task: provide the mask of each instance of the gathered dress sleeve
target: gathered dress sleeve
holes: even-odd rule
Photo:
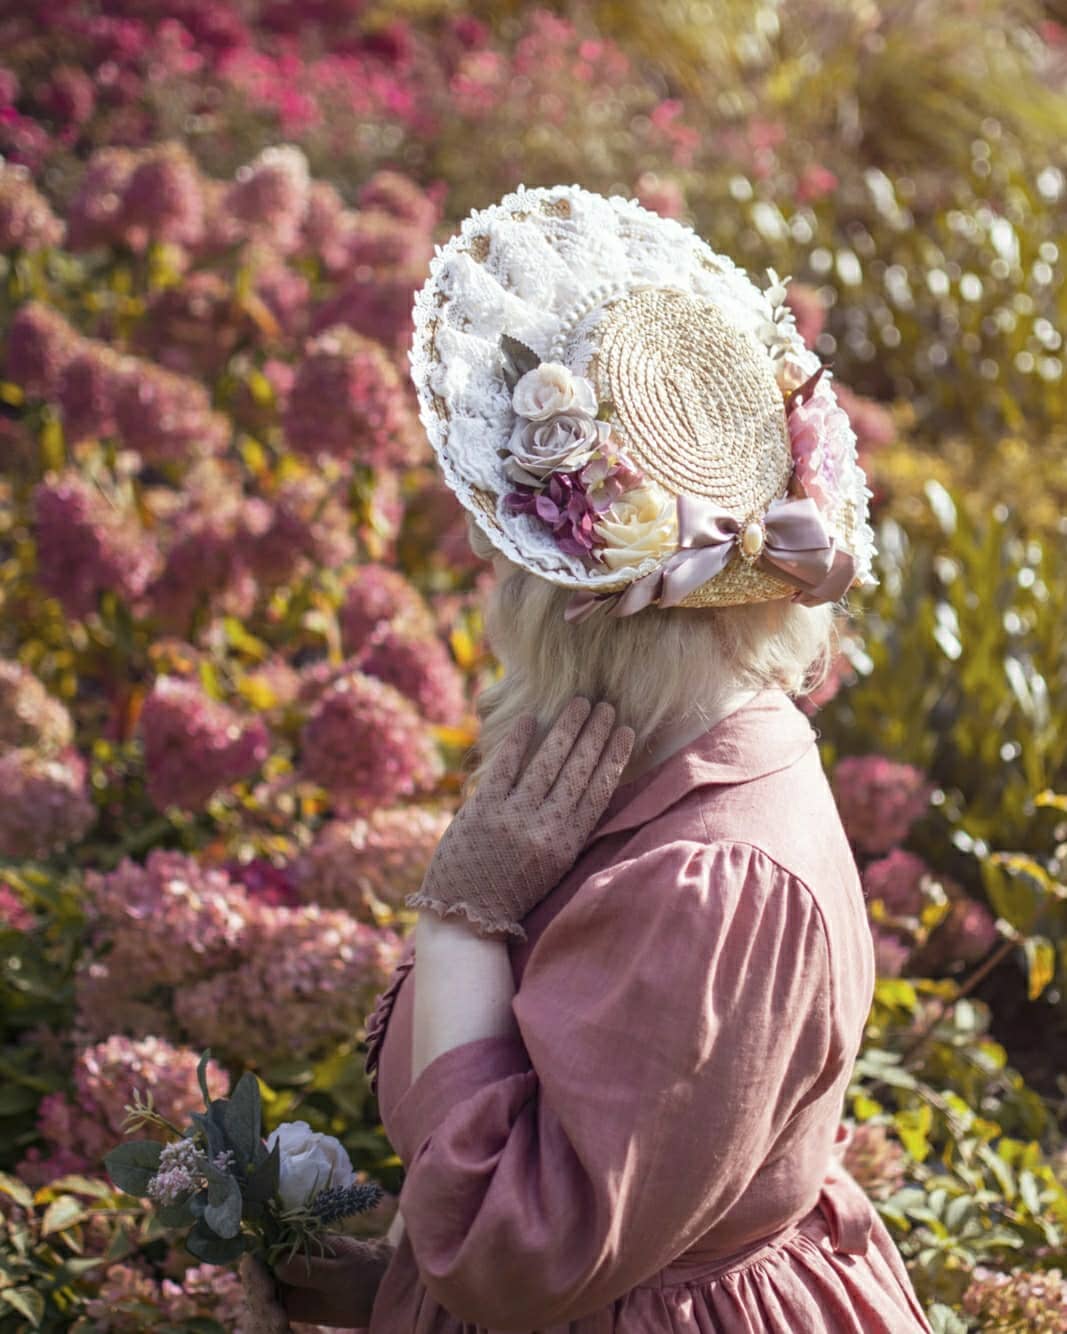
[[[399,1204],[419,1273],[429,1295],[460,1320],[495,1329],[542,1328],[593,1314],[653,1275],[710,1229],[739,1199],[791,1118],[833,1078],[832,997],[826,933],[818,907],[806,886],[759,850],[745,844],[678,841],[650,849],[592,875],[547,927],[530,954],[513,1006],[520,1036],[481,1038],[442,1053],[423,1069],[393,1109],[392,1139],[408,1166]]]

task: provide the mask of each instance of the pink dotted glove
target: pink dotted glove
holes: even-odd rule
[[[408,906],[427,909],[443,917],[460,913],[469,919],[479,935],[507,934],[525,940],[521,920],[554,888],[573,865],[612,797],[632,750],[635,735],[629,727],[615,727],[615,708],[576,697],[566,707],[524,768],[523,761],[537,728],[534,718],[522,718],[502,744],[477,789],[458,812],[439,843],[420,890],[406,899]]]

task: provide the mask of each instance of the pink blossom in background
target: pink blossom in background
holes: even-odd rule
[[[635,195],[642,206],[664,217],[677,219],[681,217],[685,209],[684,195],[681,186],[674,180],[646,171],[638,179],[635,186]]]
[[[87,790],[87,767],[83,758],[72,747],[48,757],[23,747],[6,752],[0,758],[0,857],[43,859],[81,840],[95,822],[96,812]]]
[[[291,869],[300,897],[321,906],[342,908],[365,921],[374,922],[372,906],[375,900],[395,908],[402,906],[406,895],[418,890],[437,844],[452,818],[450,811],[417,806],[376,810],[365,818],[330,821],[319,830],[311,846],[301,853]]]
[[[8,325],[5,375],[24,390],[30,397],[48,399],[54,397],[58,389],[62,373],[68,361],[81,344],[80,336],[56,311],[36,301],[29,301],[19,307]]]
[[[204,234],[204,200],[199,169],[188,151],[178,144],[166,143],[140,151],[123,190],[120,215],[124,238],[138,249],[147,241],[170,242],[185,246],[197,246]]]
[[[398,172],[386,169],[377,172],[358,190],[357,201],[360,210],[383,212],[426,233],[431,233],[439,219],[439,209],[429,194],[408,177]]]
[[[450,98],[458,115],[471,119],[487,118],[503,103],[510,86],[510,70],[508,62],[501,53],[486,49],[465,51],[461,56],[450,78],[449,87]]]
[[[222,371],[242,337],[248,338],[252,323],[243,316],[231,286],[221,275],[211,272],[192,273],[181,282],[152,293],[134,333],[134,340],[138,350],[169,370],[179,374],[212,379]]]
[[[818,163],[809,163],[802,169],[797,183],[796,194],[798,202],[803,203],[816,202],[833,192],[839,184],[839,179],[833,171]]]
[[[346,584],[344,601],[338,613],[344,652],[351,654],[356,653],[378,627],[387,624],[396,624],[413,633],[432,634],[433,620],[425,600],[400,571],[375,563],[367,563],[359,566]]]
[[[410,700],[428,721],[440,724],[456,724],[467,711],[462,675],[444,644],[434,636],[416,636],[394,626],[382,626],[373,632],[358,659],[359,669],[365,674],[379,679],[394,687]]]
[[[36,919],[15,890],[7,883],[0,881],[0,931],[7,930],[23,933],[32,929],[36,923]]]
[[[60,379],[57,396],[67,439],[75,443],[87,439],[100,439],[116,433],[115,407],[116,391],[123,374],[124,358],[107,344],[85,339],[64,366]]]
[[[62,244],[66,227],[53,211],[50,204],[34,185],[25,167],[0,164],[0,253],[6,254],[16,250],[33,251]]]
[[[311,1057],[355,1037],[374,998],[385,986],[402,950],[402,942],[395,933],[360,923],[347,913],[309,905],[293,908],[253,905],[246,933],[244,959],[237,968],[182,988],[175,997],[175,1013],[186,1032],[199,1044],[270,1071],[270,1063]]]
[[[35,99],[46,117],[62,128],[78,129],[91,119],[96,105],[96,93],[92,78],[83,69],[70,65],[55,67],[44,87],[38,92]]]
[[[376,467],[405,466],[417,460],[421,438],[406,385],[380,345],[340,325],[312,339],[299,366],[287,404],[284,423],[287,439],[296,451],[311,456],[326,453]]]
[[[817,339],[825,327],[827,315],[827,308],[818,289],[807,284],[799,282],[788,283],[786,301],[794,316],[798,333],[808,348],[813,348]]]
[[[869,1196],[876,1200],[886,1200],[904,1185],[907,1156],[901,1144],[890,1137],[885,1126],[879,1123],[865,1122],[851,1127],[851,1136],[844,1153],[844,1165],[849,1173]]]
[[[54,753],[70,746],[73,739],[73,723],[69,710],[60,700],[51,695],[32,671],[17,662],[0,659],[0,751],[12,748],[29,747],[41,753]]]
[[[226,197],[226,208],[244,227],[248,235],[258,236],[282,253],[298,247],[310,190],[310,178],[307,161],[300,149],[286,145],[266,148],[250,163],[239,169]]]
[[[313,332],[329,330],[334,326],[343,325],[398,352],[406,352],[412,336],[412,310],[415,294],[426,278],[422,267],[408,270],[355,276],[313,311],[311,328]]]
[[[18,100],[20,86],[18,76],[13,70],[6,66],[0,66],[0,108],[11,107]]]
[[[441,762],[429,732],[411,704],[392,686],[352,670],[328,688],[313,707],[301,733],[300,773],[307,779],[327,789],[341,807],[357,811],[390,805],[399,797],[432,788],[441,774]]]
[[[861,853],[883,854],[905,839],[915,823],[928,809],[933,787],[919,769],[910,765],[897,763],[879,755],[846,757],[838,762],[833,772],[832,785],[840,814],[850,840]]]
[[[249,499],[243,507],[237,543],[237,554],[266,586],[273,587],[307,571],[309,566],[336,568],[349,562],[356,555],[351,530],[351,516],[341,493],[320,475],[315,473],[290,479],[282,486],[272,501]]]
[[[125,222],[124,195],[137,159],[133,151],[126,148],[102,148],[93,153],[89,160],[80,184],[68,208],[68,246],[76,252],[120,243]]]
[[[886,929],[876,922],[872,922],[870,928],[874,947],[876,971],[878,977],[900,977],[908,965],[912,952],[912,947],[898,932]]]
[[[269,736],[261,719],[245,718],[225,705],[208,697],[198,685],[165,675],[156,680],[142,707],[138,727],[143,741],[148,792],[158,810],[173,805],[185,810],[201,810],[215,793],[258,768],[269,754]]]
[[[983,959],[1000,938],[993,916],[985,905],[973,899],[961,895],[952,899],[948,915],[934,931],[922,950],[921,963],[924,970],[939,971],[950,969],[954,966],[975,964]]]
[[[128,358],[125,372],[116,386],[114,408],[116,424],[124,444],[137,452],[148,462],[184,461],[222,451],[229,441],[231,429],[229,420],[212,408],[209,394],[203,384],[187,376],[177,374],[150,363]]]
[[[869,453],[892,443],[897,437],[898,432],[891,413],[884,405],[874,400],[857,394],[845,385],[835,381],[834,392],[840,406],[847,414],[852,428],[856,435],[858,448]]]
[[[344,271],[348,263],[347,237],[353,215],[334,185],[328,182],[315,180],[310,185],[305,213],[302,222],[299,249],[300,253],[316,259],[329,275],[337,276]]]
[[[890,914],[896,917],[918,917],[924,904],[923,881],[933,873],[922,859],[900,848],[894,848],[884,857],[868,864],[862,874],[864,892],[867,899],[881,899]]]
[[[419,227],[399,220],[384,211],[364,210],[350,216],[342,246],[344,253],[344,267],[354,272],[364,269],[375,270],[412,270],[427,266],[433,254],[433,244],[431,234]]]
[[[259,342],[286,341],[302,336],[309,318],[308,309],[310,286],[307,279],[280,260],[266,255],[255,265],[254,294],[277,323],[277,338],[272,331],[261,326],[259,330]]]
[[[1016,1267],[1005,1273],[980,1264],[971,1271],[961,1302],[963,1313],[980,1319],[980,1329],[1026,1330],[1028,1334],[1063,1334],[1067,1329],[1067,1277],[1060,1269],[1028,1270]]]
[[[60,601],[69,617],[84,618],[96,609],[100,595],[110,591],[127,600],[141,596],[159,567],[159,549],[132,513],[126,513],[77,472],[69,471],[57,476],[51,474],[34,489],[34,533],[37,551],[37,581],[45,592]]]
[[[266,858],[256,857],[247,861],[231,860],[223,864],[222,869],[238,884],[244,889],[250,901],[256,901],[272,906],[296,906],[300,900],[289,868],[276,866]]]
[[[135,1040],[119,1035],[79,1050],[75,1055],[73,1071],[74,1090],[71,1096],[61,1093],[47,1095],[40,1104],[37,1129],[48,1145],[80,1155],[93,1173],[101,1173],[103,1156],[124,1138],[125,1107],[133,1102],[134,1089],[149,1095],[160,1114],[177,1124],[184,1124],[191,1112],[203,1109],[203,1100],[196,1075],[199,1052],[174,1046],[154,1035]],[[210,1061],[206,1072],[212,1097],[225,1097],[229,1086],[228,1076],[216,1062]],[[152,1138],[152,1130],[147,1128],[140,1136]]]

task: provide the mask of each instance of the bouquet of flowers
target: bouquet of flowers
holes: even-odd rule
[[[128,1130],[151,1128],[166,1138],[126,1140],[104,1158],[111,1180],[126,1193],[153,1201],[162,1224],[178,1229],[189,1228],[184,1244],[199,1261],[219,1265],[232,1263],[248,1251],[260,1256],[271,1268],[282,1259],[326,1253],[326,1229],[377,1204],[383,1193],[376,1183],[357,1180],[344,1146],[332,1136],[313,1132],[305,1122],[284,1123],[263,1141],[259,1084],[252,1072],[244,1073],[228,1098],[210,1098],[206,1074],[209,1053],[203,1054],[197,1070],[206,1110],[192,1114],[189,1126],[180,1128],[154,1110],[151,1097],[136,1093],[125,1124]]]

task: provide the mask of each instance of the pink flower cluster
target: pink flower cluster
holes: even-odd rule
[[[206,1264],[187,1269],[180,1279],[157,1279],[140,1260],[108,1265],[96,1294],[87,1302],[85,1310],[94,1330],[128,1334],[143,1334],[147,1309],[158,1315],[160,1325],[175,1329],[216,1327],[239,1334],[257,1334],[248,1323],[242,1284],[237,1272]]]
[[[330,821],[321,828],[309,848],[300,855],[293,867],[293,876],[302,899],[325,906],[340,907],[369,922],[374,920],[373,909],[376,902],[399,908],[407,895],[418,890],[434,850],[451,818],[451,812],[418,806],[376,810],[366,818]]]
[[[1013,1269],[1009,1272],[996,1271],[981,1264],[973,1269],[961,1302],[962,1312],[979,1319],[981,1329],[1025,1330],[1029,1334],[1067,1334],[1067,1279],[1061,1269],[1035,1270]]]
[[[26,748],[17,748],[0,755],[0,856],[15,858],[44,858],[81,840],[95,822],[96,812],[87,790],[87,770],[85,762],[75,749],[68,748],[51,757]]]
[[[27,668],[16,662],[0,659],[0,750],[19,747],[30,747],[42,753],[54,753],[68,747],[73,739],[73,724],[69,711],[63,703],[48,693],[41,681]]]
[[[300,735],[301,775],[329,791],[341,809],[356,811],[388,805],[398,798],[433,787],[441,773],[441,763],[433,742],[413,706],[395,688],[355,670],[347,670],[323,691],[311,710]]]
[[[180,1125],[204,1105],[197,1080],[198,1053],[153,1036],[134,1039],[115,1034],[100,1042],[80,1048],[74,1059],[72,1092],[49,1094],[40,1103],[37,1128],[48,1150],[80,1159],[84,1170],[101,1171],[103,1156],[122,1140],[126,1106],[133,1104],[135,1090],[150,1096],[155,1107],[163,1116]],[[207,1077],[213,1097],[225,1096],[229,1083],[224,1071],[214,1062],[209,1063]],[[39,1155],[24,1164],[22,1175],[38,1176],[42,1169]]]
[[[921,771],[908,764],[896,763],[878,754],[842,758],[833,770],[833,789],[844,827],[855,849],[868,854],[884,854],[905,839],[913,826],[928,809],[933,788]]]
[[[345,912],[309,905],[293,908],[254,905],[250,907],[242,945],[242,962],[230,971],[215,973],[177,991],[173,1007],[180,1024],[203,1045],[264,1068],[274,1061],[307,1058],[353,1038],[375,996],[384,988],[403,948],[396,933],[361,924]]]
[[[269,736],[260,718],[245,719],[233,710],[206,695],[197,684],[166,676],[157,679],[143,705],[138,726],[143,740],[148,793],[159,810],[173,805],[185,810],[201,810],[218,790],[252,773],[269,754]]]
[[[7,930],[22,933],[32,929],[36,922],[35,916],[27,907],[18,893],[7,883],[0,881],[0,931]]]
[[[377,563],[369,562],[359,566],[346,584],[344,601],[338,613],[344,651],[351,654],[359,651],[379,627],[389,625],[415,635],[425,635],[433,632],[433,616],[423,598],[401,572]]]
[[[57,218],[45,197],[37,190],[24,166],[0,165],[0,253],[7,254],[17,251],[28,252],[59,245],[63,240],[65,229],[61,220]]]
[[[907,1156],[902,1146],[890,1137],[884,1124],[864,1121],[851,1127],[851,1135],[844,1154],[844,1166],[869,1197],[878,1200],[886,1200],[904,1185]]]
[[[407,386],[380,344],[341,325],[327,330],[309,343],[289,394],[284,421],[287,440],[295,451],[312,457],[323,453],[375,467],[404,466],[414,463],[421,453],[418,426]]]
[[[456,724],[466,712],[463,677],[445,646],[433,635],[412,635],[391,626],[381,626],[374,632],[357,658],[358,670],[385,682],[410,700],[429,722],[441,724]]]

